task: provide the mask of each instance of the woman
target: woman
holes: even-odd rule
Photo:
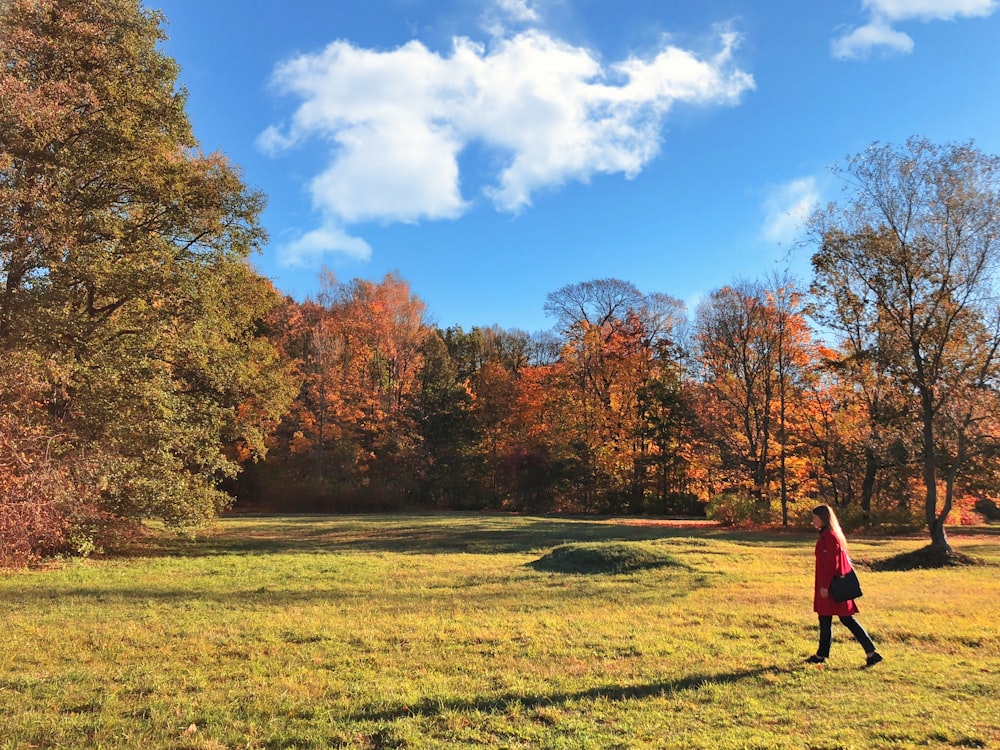
[[[807,659],[808,663],[822,663],[828,658],[832,640],[832,622],[834,614],[839,616],[841,621],[852,633],[866,651],[866,668],[872,667],[883,660],[863,626],[853,616],[859,611],[855,601],[836,602],[830,594],[829,587],[834,577],[847,573],[851,568],[846,540],[834,510],[829,505],[820,505],[813,510],[812,523],[820,532],[815,551],[815,569],[814,610],[819,615],[819,647],[817,653]]]

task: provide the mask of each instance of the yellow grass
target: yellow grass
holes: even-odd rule
[[[425,516],[227,519],[197,541],[165,540],[134,559],[67,562],[44,570],[6,574],[0,583],[4,630],[0,648],[0,748],[728,748],[897,748],[1000,747],[1000,537],[994,528],[952,538],[957,549],[982,558],[988,566],[876,574],[862,564],[923,545],[923,538],[851,540],[865,586],[861,618],[887,659],[873,670],[859,670],[865,655],[838,624],[831,658],[821,669],[801,663],[815,648],[815,619],[811,611],[812,533],[730,533],[711,527],[452,514]],[[566,543],[637,545],[683,563],[642,569],[625,575],[538,571],[529,564]]]

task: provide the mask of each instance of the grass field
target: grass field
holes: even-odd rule
[[[865,564],[924,545],[924,538],[854,538],[851,547],[865,586],[861,618],[887,659],[873,670],[860,670],[865,655],[838,623],[831,659],[819,669],[801,661],[815,650],[816,622],[811,609],[812,533],[738,533],[702,526],[449,514],[424,516],[235,518],[225,520],[195,541],[165,538],[129,559],[69,561],[40,570],[4,573],[0,585],[0,748],[543,748],[1000,748],[1000,529],[993,527],[952,534],[955,549],[982,559],[987,565],[929,571],[873,572]],[[627,574],[535,564],[554,548],[583,542],[590,560],[604,547],[641,567]]]

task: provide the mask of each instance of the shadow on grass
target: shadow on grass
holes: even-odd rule
[[[453,513],[437,515],[339,517],[311,516],[251,517],[225,522],[200,538],[192,539],[163,537],[148,544],[139,554],[157,556],[190,556],[319,553],[352,551],[425,554],[444,553],[494,554],[539,552],[568,543],[650,541],[674,538],[707,537],[780,546],[801,544],[801,540],[786,534],[779,536],[725,530],[710,522],[687,522],[682,525],[654,521],[554,519]]]
[[[543,707],[564,705],[578,701],[596,700],[603,699],[613,701],[641,700],[700,688],[709,685],[727,685],[768,675],[791,673],[792,669],[770,667],[720,674],[698,674],[678,679],[631,686],[600,686],[581,691],[538,695],[505,694],[494,697],[484,697],[467,700],[446,700],[425,698],[415,703],[379,710],[364,710],[350,715],[353,720],[380,722],[391,721],[416,716],[433,716],[448,712],[474,712],[502,714],[516,708],[534,709]]]
[[[189,607],[196,603],[208,608],[220,606],[237,611],[283,610],[293,606],[328,604],[341,608],[370,604],[372,595],[370,591],[345,589],[334,586],[327,588],[283,588],[281,583],[241,589],[209,590],[194,584],[189,587],[162,588],[106,586],[50,586],[43,590],[11,588],[0,590],[0,602],[22,607],[49,606],[55,601],[71,608],[79,603],[136,606],[160,605]],[[379,593],[379,601],[384,610],[382,617],[392,617],[398,607],[430,606],[438,599],[450,605],[458,595],[468,602],[480,602],[495,607],[511,605],[524,609],[528,607],[515,593],[513,602],[497,591],[490,580],[483,584],[459,580],[455,584],[425,591],[383,591]],[[685,576],[683,585],[662,588],[657,596],[664,601],[685,598],[693,592],[713,585],[712,574],[695,573]],[[590,595],[574,589],[574,598],[580,599]],[[549,609],[552,605],[544,600],[538,604],[538,609]],[[603,597],[604,593],[597,591],[592,596]]]
[[[924,569],[934,569],[990,565],[987,561],[964,553],[953,551],[945,551],[931,546],[927,546],[916,550],[899,554],[883,560],[877,561],[870,566],[873,571],[890,571],[897,572]]]

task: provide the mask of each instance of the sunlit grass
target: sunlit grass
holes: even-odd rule
[[[1000,534],[953,536],[955,548],[990,562],[984,567],[863,574],[862,619],[887,659],[874,670],[862,671],[863,652],[837,624],[832,658],[820,669],[801,663],[816,648],[811,593],[813,535],[779,533],[737,534],[706,528],[472,515],[230,519],[198,541],[168,540],[132,560],[68,562],[45,570],[6,574],[0,584],[4,631],[0,646],[0,748],[664,748],[868,748],[997,747],[1000,739]],[[591,553],[602,545],[680,563],[648,567],[626,574],[537,571],[529,565],[559,545],[579,543]],[[858,538],[852,546],[857,561],[880,559],[924,544],[923,539]]]

